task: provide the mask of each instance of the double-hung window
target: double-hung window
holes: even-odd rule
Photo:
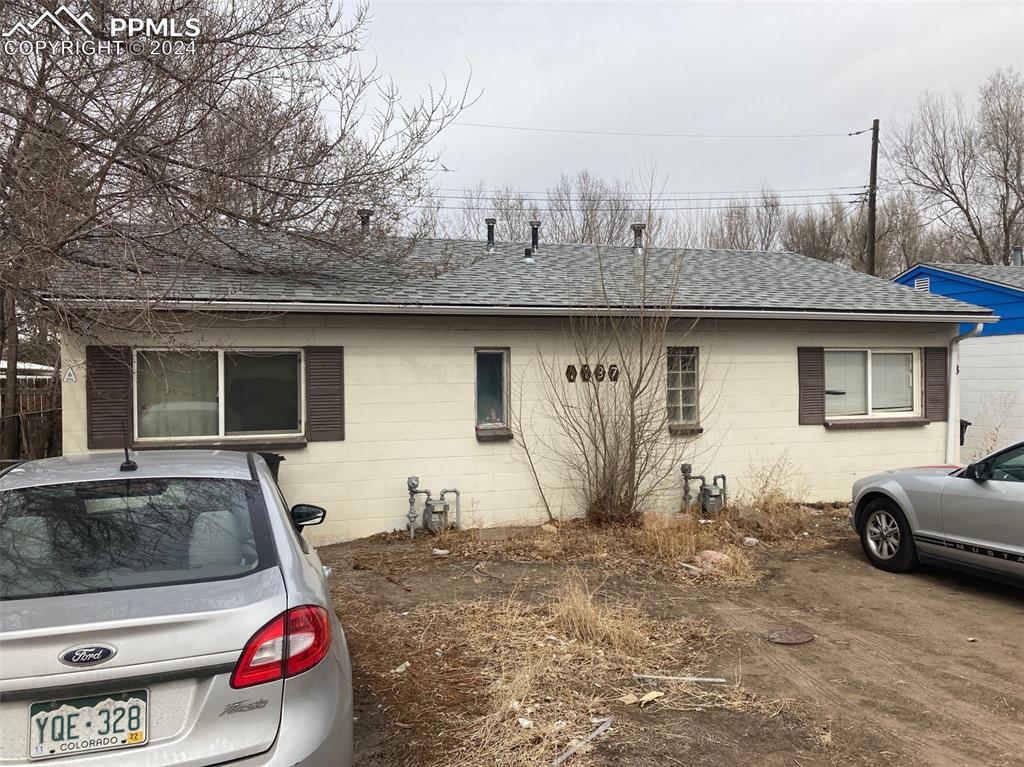
[[[918,350],[825,349],[824,354],[825,418],[909,416],[920,412],[919,378],[920,374],[920,356]]]
[[[699,425],[698,347],[669,347],[667,351],[667,420],[670,425],[679,425],[694,426]]]
[[[302,433],[302,352],[298,350],[216,350],[189,352],[158,350],[137,350],[135,362],[135,385],[136,435],[140,440],[151,439],[298,435]]]

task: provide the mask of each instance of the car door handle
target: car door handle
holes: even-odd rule
[[[330,578],[333,572],[332,566],[322,566],[322,570],[325,578]]]

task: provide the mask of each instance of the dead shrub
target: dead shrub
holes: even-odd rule
[[[793,487],[790,478],[796,475],[787,453],[773,460],[758,464],[751,464],[749,469],[750,487],[739,506],[730,507],[722,515],[723,521],[741,532],[747,532],[766,542],[774,542],[796,538],[808,530],[810,515],[801,503],[803,493]]]
[[[485,537],[476,531],[454,533],[444,541],[453,554],[466,558],[568,563],[599,565],[616,574],[639,578],[660,577],[693,579],[696,573],[681,566],[706,549],[726,553],[731,561],[713,566],[701,565],[700,579],[751,583],[760,576],[751,559],[755,551],[740,545],[746,533],[731,524],[725,516],[704,525],[694,513],[680,513],[671,515],[646,514],[639,525],[594,526],[582,519],[530,528],[519,528],[500,538]]]
[[[638,552],[662,562],[679,561],[693,556],[701,549],[709,546],[701,546],[703,534],[698,520],[693,514],[680,514],[672,515],[646,514],[641,526],[633,537],[634,546]]]
[[[595,603],[595,592],[591,590],[577,569],[569,572],[558,591],[552,607],[552,616],[556,627],[569,638],[624,655],[639,651],[650,640],[644,635],[642,621],[635,608],[620,605],[613,608]]]

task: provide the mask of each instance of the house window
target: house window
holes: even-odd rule
[[[678,424],[695,425],[699,423],[698,396],[698,349],[694,347],[669,347],[667,353],[667,419],[670,424]]]
[[[508,424],[507,412],[508,398],[508,373],[509,349],[476,349],[476,425],[481,428],[507,428]]]
[[[136,355],[135,397],[137,437],[159,439],[191,437],[220,437],[266,435],[296,435],[302,432],[301,404],[302,398],[301,352],[297,351],[216,351],[184,352],[153,350],[139,350]]]
[[[916,382],[919,368],[918,355],[916,351],[826,350],[824,354],[825,389],[825,418],[881,416],[916,413],[919,407]]]

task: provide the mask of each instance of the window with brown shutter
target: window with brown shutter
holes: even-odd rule
[[[824,365],[824,349],[819,347],[802,347],[797,350],[798,360],[799,409],[798,423],[802,425],[823,425],[825,420],[825,388]]]
[[[129,347],[115,346],[86,346],[86,380],[87,444],[90,449],[119,448],[125,444],[125,432],[132,434],[132,377],[131,354]]]
[[[344,368],[342,347],[306,347],[304,351],[306,366],[306,435],[308,441],[339,441],[345,439],[344,398]]]
[[[833,348],[801,347],[798,352],[799,404],[799,424],[823,425],[829,429],[850,429],[915,426],[946,418],[945,398],[948,390],[946,370],[947,350],[941,347],[933,349],[898,348]]]
[[[948,349],[944,347],[928,347],[923,350],[924,354],[924,417],[931,421],[948,421]]]

